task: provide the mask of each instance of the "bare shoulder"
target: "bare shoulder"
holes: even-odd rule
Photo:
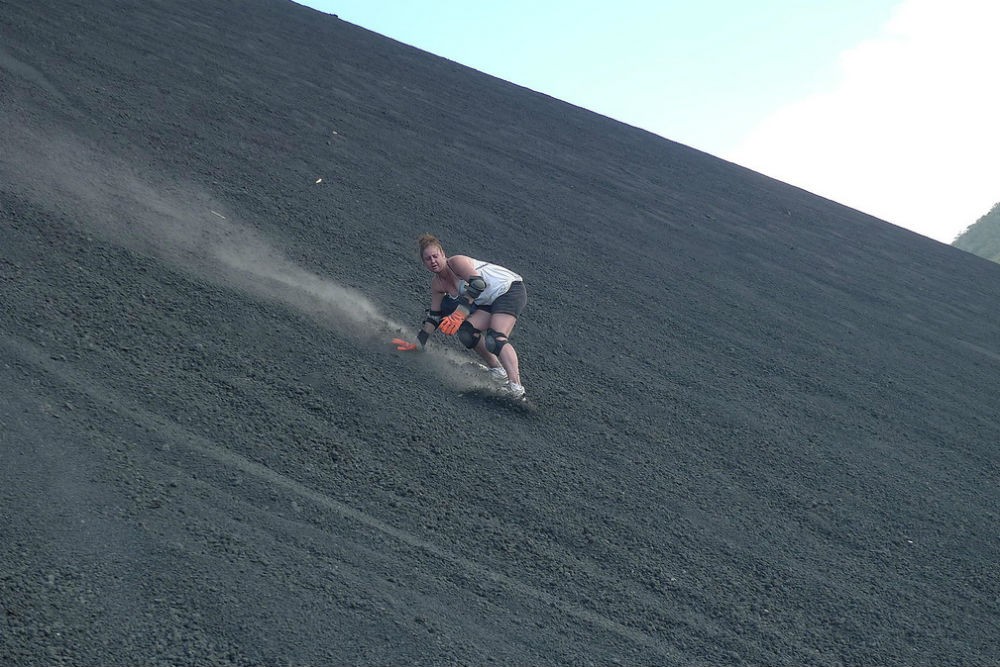
[[[466,279],[475,272],[475,265],[471,257],[464,255],[455,255],[448,258],[447,262],[452,271],[461,278]]]

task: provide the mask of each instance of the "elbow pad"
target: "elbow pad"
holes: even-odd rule
[[[474,301],[486,290],[487,284],[481,276],[473,275],[468,280],[465,294],[473,301]]]

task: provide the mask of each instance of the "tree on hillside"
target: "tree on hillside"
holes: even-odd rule
[[[990,211],[956,238],[952,245],[956,247],[993,261],[1000,263],[1000,203],[996,203]]]

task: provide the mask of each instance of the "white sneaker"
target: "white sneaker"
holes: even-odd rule
[[[500,388],[500,392],[513,398],[523,398],[525,394],[525,388],[520,384],[516,384],[508,381]]]
[[[501,382],[505,381],[507,378],[507,371],[501,366],[491,368],[487,368],[487,371],[491,377],[491,379]]]

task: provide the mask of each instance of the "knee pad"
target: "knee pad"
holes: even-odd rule
[[[507,336],[502,333],[491,328],[487,330],[485,340],[485,348],[491,353],[498,356],[501,350],[508,342]]]
[[[480,339],[480,332],[466,320],[460,326],[457,332],[457,336],[464,346],[470,349],[474,348]]]

